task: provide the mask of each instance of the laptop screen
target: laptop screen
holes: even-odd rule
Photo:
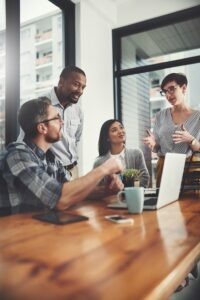
[[[186,155],[184,154],[171,153],[167,153],[165,157],[165,160],[163,170],[160,187],[159,189],[158,198],[156,206],[156,208],[160,208],[174,201],[178,200],[180,191],[183,174],[185,163]],[[145,205],[143,206],[146,206],[146,202]]]

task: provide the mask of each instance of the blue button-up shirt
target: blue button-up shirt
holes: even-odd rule
[[[56,155],[62,162],[64,166],[69,165],[78,160],[77,143],[80,139],[82,133],[83,125],[83,113],[81,109],[79,104],[73,104],[64,109],[64,108],[60,103],[55,92],[54,87],[47,96],[51,101],[53,106],[56,107],[64,122],[62,136],[60,140],[52,145],[52,148]]]

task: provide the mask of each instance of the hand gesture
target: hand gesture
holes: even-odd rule
[[[103,169],[104,168],[106,175],[111,175],[113,174],[120,173],[122,172],[124,168],[121,161],[122,160],[112,157],[107,160],[107,161],[102,164]]]
[[[147,131],[148,136],[144,138],[143,139],[144,144],[148,146],[152,151],[155,146],[156,144],[155,136],[151,132],[148,128]]]
[[[175,144],[184,143],[190,143],[192,141],[193,137],[186,129],[183,124],[182,124],[180,129],[182,130],[176,130],[174,134],[172,134],[172,139]]]
[[[117,193],[118,192],[124,188],[124,185],[121,180],[119,176],[115,174],[108,176],[107,185],[107,187],[106,188],[113,193]]]

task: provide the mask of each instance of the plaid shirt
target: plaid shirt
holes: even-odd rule
[[[9,195],[9,206],[16,207],[25,205],[37,208],[42,208],[45,206],[51,209],[55,207],[61,194],[62,187],[64,182],[69,180],[68,174],[66,172],[60,161],[57,160],[51,150],[45,152],[29,141],[25,141],[24,143],[15,142],[8,146],[4,164],[3,177],[6,181]]]

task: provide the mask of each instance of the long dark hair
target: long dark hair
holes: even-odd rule
[[[100,130],[99,140],[98,142],[98,146],[99,156],[102,156],[107,154],[110,149],[110,144],[108,136],[109,130],[112,124],[116,122],[119,122],[123,127],[123,125],[119,120],[115,119],[110,119],[106,121],[105,121],[102,126]]]

